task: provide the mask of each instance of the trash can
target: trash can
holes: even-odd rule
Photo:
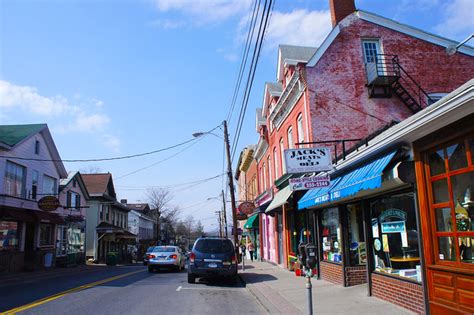
[[[115,266],[117,263],[118,256],[117,253],[113,252],[108,252],[106,256],[106,265],[113,266]]]

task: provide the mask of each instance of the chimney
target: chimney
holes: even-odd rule
[[[331,15],[332,24],[333,28],[343,19],[347,16],[351,14],[356,11],[355,4],[355,0],[329,0]]]
[[[127,199],[121,199],[120,202],[122,204],[127,204],[127,202],[128,204]]]

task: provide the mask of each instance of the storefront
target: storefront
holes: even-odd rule
[[[248,217],[247,221],[244,225],[244,230],[245,228],[248,232],[247,231],[248,236],[247,245],[249,240],[250,241],[251,241],[254,246],[254,259],[260,260],[261,259],[260,252],[260,240],[259,225],[260,227],[259,221],[260,217],[259,212],[257,212]]]
[[[345,286],[350,286],[368,283],[368,293],[376,296],[387,294],[387,287],[397,290],[408,290],[418,305],[423,305],[422,271],[420,262],[419,237],[417,226],[416,201],[413,185],[402,180],[399,175],[407,165],[408,152],[402,148],[395,148],[377,154],[339,172],[332,172],[330,186],[307,191],[298,203],[301,214],[307,212],[308,222],[312,221],[313,226],[307,228],[317,237],[313,238],[319,249],[318,278]]]
[[[428,296],[430,312],[434,314],[474,314],[474,154],[474,114],[464,118],[421,139],[415,143],[417,171],[417,183],[420,193],[420,213],[421,211],[426,274],[428,281]]]
[[[70,215],[64,218],[66,224],[58,226],[57,231],[56,256],[56,264],[59,266],[70,266],[85,263],[85,220],[82,216]]]

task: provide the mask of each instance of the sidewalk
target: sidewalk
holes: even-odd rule
[[[245,260],[245,271],[239,270],[239,275],[250,291],[270,314],[307,314],[307,294],[305,285],[307,280],[303,277],[297,277],[292,273],[282,268],[268,263],[260,262],[249,262]],[[374,297],[367,297],[367,288],[365,284],[351,287],[342,287],[323,280],[312,279],[313,314],[382,314],[386,315],[397,314],[414,314],[409,311],[387,302]]]

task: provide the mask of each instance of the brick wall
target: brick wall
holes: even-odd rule
[[[372,294],[376,297],[408,309],[419,314],[424,314],[424,304],[423,289],[421,285],[373,273],[372,276]]]
[[[322,279],[331,282],[335,284],[344,285],[343,270],[342,265],[339,265],[331,263],[325,262],[324,261],[320,263],[321,280]]]
[[[366,267],[364,266],[358,266],[356,267],[346,267],[345,277],[346,277],[347,286],[350,286],[362,284],[367,282],[366,273]]]

